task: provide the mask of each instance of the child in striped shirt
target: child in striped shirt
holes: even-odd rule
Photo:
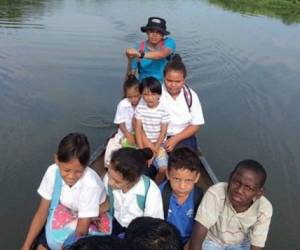
[[[139,88],[142,95],[142,99],[138,105],[135,112],[136,125],[136,138],[138,147],[141,148],[149,147],[153,152],[154,155],[152,163],[157,168],[157,174],[155,180],[158,184],[164,180],[167,167],[167,162],[168,158],[167,153],[163,146],[163,144],[166,139],[166,134],[169,121],[169,115],[165,108],[160,102],[160,98],[162,91],[161,83],[156,78],[152,77],[148,77],[143,79],[141,83]]]

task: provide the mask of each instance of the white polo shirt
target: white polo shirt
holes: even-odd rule
[[[164,219],[163,210],[162,199],[160,191],[157,185],[151,180],[146,199],[144,212],[139,208],[137,201],[137,194],[141,195],[145,195],[145,189],[144,182],[142,178],[137,182],[128,192],[124,193],[120,189],[112,191],[114,196],[114,216],[117,221],[124,227],[128,227],[129,223],[134,219],[138,217],[145,216],[151,216],[149,217]],[[107,173],[104,178],[104,183],[107,190],[108,178]]]
[[[93,169],[86,167],[82,176],[72,187],[68,186],[62,179],[62,187],[60,199],[60,203],[66,207],[70,209],[75,213],[78,213],[78,218],[84,218],[97,217],[99,214],[99,205],[105,201],[106,195],[105,189],[103,183],[97,173]],[[58,167],[55,163],[54,165],[49,166],[42,180],[37,192],[46,200],[51,200],[54,187],[56,171]]]
[[[183,89],[182,89],[178,96],[174,99],[168,92],[164,84],[162,86],[162,94],[160,100],[167,110],[170,116],[170,122],[168,128],[167,135],[170,136],[180,133],[184,129],[191,124],[194,125],[200,125],[204,124],[204,120],[201,103],[200,102],[197,94],[190,88],[191,93],[192,97],[192,103],[190,111],[186,102]]]
[[[115,124],[119,124],[124,123],[126,127],[129,132],[132,132],[133,128],[132,123],[132,119],[134,115],[134,108],[126,97],[119,102],[115,116],[114,121]],[[120,139],[124,137],[124,136],[121,130],[119,128],[116,135],[117,140],[118,139]]]

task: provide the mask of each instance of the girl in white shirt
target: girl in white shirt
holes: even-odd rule
[[[107,145],[104,159],[105,167],[108,167],[110,160],[112,152],[122,147],[122,146],[126,146],[135,145],[136,143],[135,137],[133,133],[133,116],[135,111],[135,107],[136,107],[141,97],[139,90],[139,82],[134,75],[129,75],[127,80],[123,83],[123,92],[124,98],[119,102],[115,116],[114,123],[118,125],[118,130],[116,134],[109,140]]]
[[[54,190],[56,185],[55,181],[59,172],[62,182],[59,201],[59,205],[67,209],[77,218],[77,222],[75,231],[76,237],[87,235],[92,218],[99,216],[99,205],[105,201],[106,197],[104,186],[100,178],[95,171],[87,166],[90,156],[90,147],[86,136],[78,133],[71,133],[64,137],[58,146],[58,150],[54,157],[55,163],[48,168],[37,191],[41,197],[40,204],[34,216],[26,238],[21,250],[29,250],[37,236],[39,235],[37,242],[39,249],[50,249],[44,232],[40,234],[46,222],[52,198],[54,199]]]
[[[110,209],[111,213],[114,217],[113,224],[113,234],[117,235],[125,231],[125,229],[133,219],[137,217],[146,216],[163,219],[163,210],[161,194],[159,189],[155,183],[147,177],[143,175],[144,170],[146,166],[146,161],[152,158],[152,151],[148,148],[142,149],[122,148],[114,152],[113,152],[107,175],[104,178],[105,187],[106,187],[110,202]]]

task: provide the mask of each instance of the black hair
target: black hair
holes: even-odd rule
[[[123,84],[123,98],[126,98],[126,93],[128,89],[132,87],[137,87],[135,88],[139,89],[140,82],[139,81],[136,77],[135,75],[131,74],[130,73],[127,77],[127,78]]]
[[[173,169],[186,169],[191,171],[192,172],[196,171],[194,172],[200,173],[201,168],[203,167],[201,162],[197,154],[194,150],[189,147],[182,146],[174,149],[169,156],[168,161],[168,170]]]
[[[129,182],[135,182],[144,172],[145,168],[147,164],[147,160],[151,159],[153,155],[152,150],[149,148],[140,149],[128,148],[122,148],[112,153],[111,161],[110,163],[112,168],[122,174],[123,178]]]
[[[88,163],[90,156],[90,146],[87,138],[84,134],[78,133],[70,133],[63,138],[59,144],[57,152],[57,157],[58,161],[66,163],[74,159],[78,159],[78,160],[81,164],[81,165],[85,167]]]
[[[164,76],[166,76],[167,72],[172,71],[179,71],[183,73],[183,77],[186,78],[187,72],[186,68],[184,64],[180,55],[178,54],[174,54],[174,55],[171,59],[167,64],[164,69]]]
[[[116,237],[112,236],[108,235],[110,236],[90,236],[84,237],[78,240],[77,242],[70,246],[64,249],[65,250],[116,250],[127,249],[124,241]]]
[[[258,162],[254,160],[248,159],[239,162],[231,173],[229,179],[229,183],[234,174],[243,169],[249,170],[254,172],[254,173],[260,177],[260,188],[264,186],[267,178],[267,174],[265,168]]]
[[[129,225],[126,231],[125,239],[127,239],[129,247],[132,250],[182,250],[183,248],[178,229],[173,225],[161,219],[149,217],[138,217],[133,220]]]
[[[141,94],[143,93],[144,89],[149,89],[151,93],[155,93],[161,95],[162,93],[162,89],[161,84],[159,80],[153,77],[147,77],[142,80],[140,86],[139,85],[139,90]]]

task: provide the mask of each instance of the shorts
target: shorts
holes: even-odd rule
[[[207,240],[204,240],[202,247],[203,250],[250,250],[250,243],[249,241],[234,245],[229,245],[227,244],[222,246],[217,243],[213,241],[209,240],[205,239]]]
[[[157,155],[154,159],[153,162],[153,164],[157,170],[163,167],[166,168],[167,168],[168,160],[168,155],[165,149],[161,146]]]

